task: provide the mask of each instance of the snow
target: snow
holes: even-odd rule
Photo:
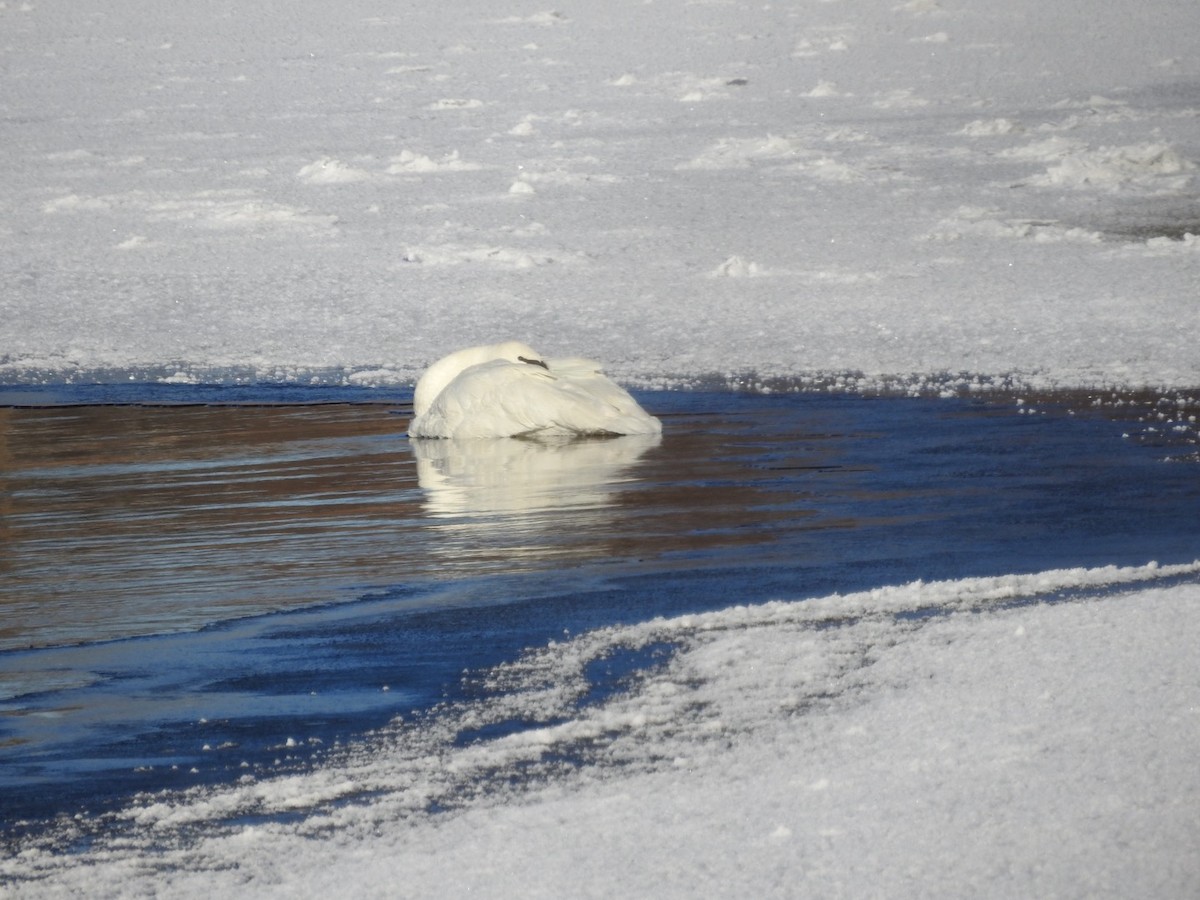
[[[0,378],[22,381],[185,377],[193,380],[296,379],[366,384],[411,383],[426,364],[459,347],[516,337],[555,354],[600,358],[616,378],[649,387],[739,380],[944,390],[966,385],[1194,387],[1200,363],[1196,342],[1196,162],[1200,155],[1194,38],[1200,15],[1188,0],[1092,4],[1019,2],[999,10],[981,2],[761,4],[623,0],[592,7],[494,9],[480,1],[399,13],[388,5],[262,4],[209,16],[182,7],[110,0],[82,15],[55,3],[0,7],[6,41],[6,177],[0,185],[3,318]]]
[[[755,383],[947,391],[970,386],[1196,388],[1200,371],[1198,8],[1194,0],[814,2],[775,3],[615,0],[601,4],[430,4],[267,2],[244,6],[109,0],[88,5],[0,2],[6,171],[0,189],[0,379],[7,381],[309,379],[367,385],[412,382],[427,363],[459,347],[517,337],[550,354],[595,357],[627,384]],[[1200,698],[1194,667],[1200,624],[1200,563],[921,584],[605,629],[541,648],[481,678],[492,697],[395,727],[309,773],[143,800],[111,818],[111,833],[66,857],[34,841],[0,858],[8,896],[441,896],[471,892],[489,896],[1197,896]],[[620,696],[585,704],[587,661],[657,645],[675,650]],[[457,734],[501,720],[533,723],[505,737],[462,744]]]
[[[112,833],[85,853],[86,866],[31,846],[0,870],[45,877],[16,884],[13,896],[211,896],[215,890],[245,896],[504,896],[689,896],[733,893],[757,896],[960,896],[965,892],[999,896],[1193,896],[1200,880],[1194,854],[1200,781],[1191,753],[1200,734],[1200,689],[1193,672],[1200,617],[1199,562],[1187,565],[1059,571],[897,587],[604,628],[538,649],[484,676],[484,698],[443,709],[429,720],[403,723],[309,775],[272,778],[179,796],[149,797],[113,818]],[[588,704],[587,665],[627,651],[674,646],[670,659],[603,704]],[[526,725],[505,737],[463,742],[455,738],[506,720]]]

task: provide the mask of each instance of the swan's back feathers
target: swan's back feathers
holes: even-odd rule
[[[414,418],[408,431],[412,437],[484,438],[510,436],[549,435],[652,434],[661,433],[661,422],[646,413],[626,391],[602,374],[596,362],[577,358],[542,360],[526,345],[514,345],[520,349],[504,356],[469,365],[457,373],[429,400],[429,384],[424,380],[433,372],[436,381],[445,378],[448,367],[439,368],[446,360],[436,363],[417,386],[423,402],[419,405],[414,394]],[[454,355],[461,361],[479,357],[476,351],[490,348],[474,348]]]
[[[496,344],[472,347],[451,353],[432,364],[419,379],[414,392],[414,414],[418,417],[427,411],[437,397],[463,372],[473,366],[495,360],[506,360],[515,363],[523,359],[537,359],[536,351],[522,342],[510,341]]]

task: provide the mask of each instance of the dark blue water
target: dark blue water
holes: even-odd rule
[[[409,394],[346,388],[131,386],[14,388],[0,393],[2,496],[0,511],[0,807],[5,825],[119,804],[133,792],[185,787],[303,768],[399,715],[421,715],[473,689],[465,674],[514,658],[520,650],[595,627],[774,599],[803,598],[897,583],[1097,565],[1189,562],[1200,556],[1200,473],[1188,435],[1170,446],[1074,396],[1018,406],[1011,401],[651,392],[638,398],[665,422],[662,442],[618,440],[544,446],[504,440],[487,448],[415,445],[404,437]],[[658,663],[669,647],[640,658],[608,661],[598,680],[616,690],[630,670]]]

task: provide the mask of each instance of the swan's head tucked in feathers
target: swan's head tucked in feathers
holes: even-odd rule
[[[535,362],[544,365],[534,350],[526,344],[518,341],[508,341],[495,344],[472,347],[449,354],[431,365],[418,381],[414,393],[413,404],[415,417],[426,413],[439,394],[461,373],[470,367],[494,360],[506,360],[513,363]]]
[[[418,438],[488,438],[550,435],[554,436],[661,434],[661,422],[646,413],[626,391],[604,376],[596,362],[583,359],[543,359],[528,345],[515,341],[464,349],[435,362],[419,380],[414,392],[414,417],[409,426],[409,435]]]

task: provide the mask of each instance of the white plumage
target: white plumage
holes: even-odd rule
[[[661,422],[646,413],[626,391],[602,374],[597,363],[584,359],[541,359],[529,345],[514,341],[475,347],[453,353],[430,366],[418,382],[414,394],[414,417],[409,426],[409,435],[416,438],[493,438],[497,437],[653,434],[661,433]]]

